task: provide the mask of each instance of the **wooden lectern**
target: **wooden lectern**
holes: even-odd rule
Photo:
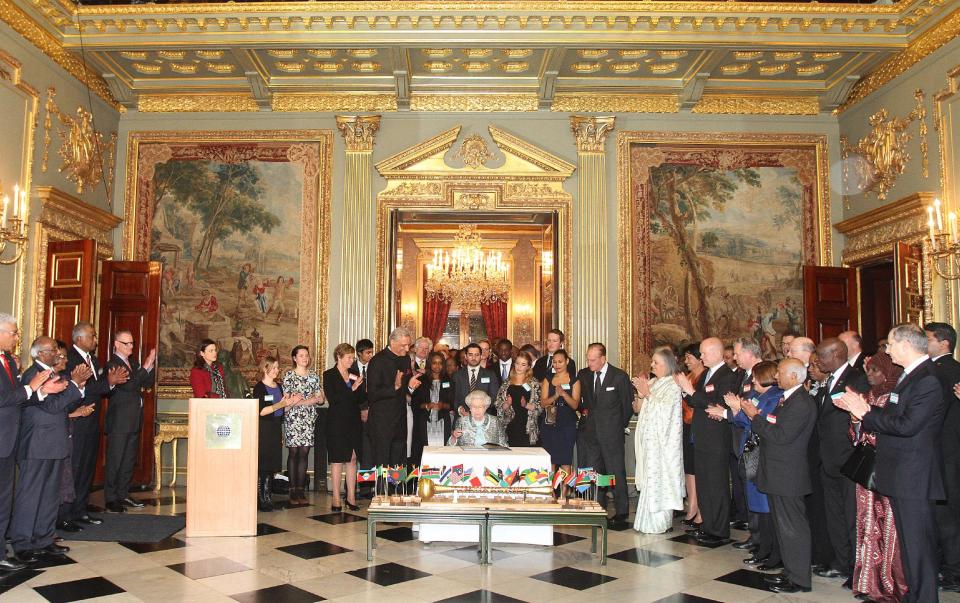
[[[215,536],[255,536],[257,519],[256,494],[258,463],[258,426],[259,408],[257,399],[230,399],[190,398],[189,403],[189,438],[188,457],[186,535],[190,537]]]

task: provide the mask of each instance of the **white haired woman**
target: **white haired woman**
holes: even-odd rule
[[[685,493],[683,461],[683,432],[681,390],[672,376],[678,372],[677,360],[669,348],[659,348],[653,352],[651,369],[655,376],[652,380],[645,375],[634,378],[633,383],[638,393],[633,403],[634,411],[639,413],[635,435],[636,466],[635,471],[635,485],[640,493],[634,527],[639,532],[655,534],[670,531],[674,510],[682,510]]]
[[[496,444],[502,446],[507,446],[507,439],[503,425],[498,417],[488,414],[487,410],[493,401],[485,391],[476,390],[466,395],[465,402],[469,409],[469,414],[458,418],[457,423],[449,441],[449,445],[470,446],[481,446],[485,444]]]

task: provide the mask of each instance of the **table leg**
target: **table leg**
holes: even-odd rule
[[[601,565],[607,565],[607,560],[608,528],[606,524],[601,526],[602,534],[602,550]]]
[[[593,524],[591,534],[591,553],[596,555],[597,549],[597,526]]]
[[[154,490],[158,492],[161,488],[161,478],[162,472],[161,459],[162,439],[158,436],[154,438],[155,473]]]
[[[368,517],[367,550],[367,560],[372,562],[372,550],[375,545],[375,525],[375,521],[369,518]]]
[[[481,547],[482,563],[488,565],[492,563],[492,533],[493,525],[488,518],[481,524]]]
[[[171,443],[172,443],[172,469],[173,469],[171,482],[169,484],[170,487],[174,487],[176,483],[177,479],[177,465],[178,443],[178,439],[174,438]]]

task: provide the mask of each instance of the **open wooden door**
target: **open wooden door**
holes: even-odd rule
[[[918,245],[911,245],[898,240],[894,254],[895,296],[897,324],[910,322],[922,326],[927,320],[923,314],[924,307],[922,269],[922,248]]]
[[[160,290],[161,266],[159,262],[134,262],[108,261],[102,264],[99,336],[101,344],[98,351],[101,363],[105,363],[112,352],[112,341],[114,333],[120,330],[127,330],[132,333],[134,342],[134,356],[142,361],[151,349],[157,348],[159,332]],[[143,390],[143,426],[131,485],[150,486],[154,477],[154,426],[156,411],[156,389]],[[102,483],[102,457],[98,463],[97,483]],[[101,458],[105,448],[101,444]],[[101,419],[107,414],[101,411]]]
[[[806,336],[818,342],[826,338],[834,337],[847,330],[858,330],[859,317],[857,291],[857,278],[856,269],[851,268],[804,266],[804,305]]]
[[[44,300],[43,321],[40,333],[65,342],[68,346],[72,344],[72,329],[79,321],[91,321],[94,306],[97,265],[97,244],[95,240],[76,240],[70,241],[48,243]]]

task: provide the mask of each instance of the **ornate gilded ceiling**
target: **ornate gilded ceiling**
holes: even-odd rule
[[[404,1],[87,6],[78,8],[67,0],[0,0],[0,17],[113,103],[143,111],[237,110],[246,111],[534,110],[768,113],[810,114],[832,110],[862,97],[960,32],[960,0],[907,0],[887,5],[664,2],[408,2]]]

